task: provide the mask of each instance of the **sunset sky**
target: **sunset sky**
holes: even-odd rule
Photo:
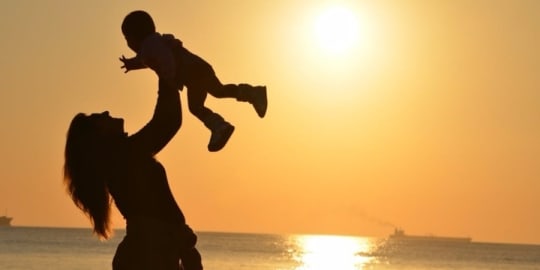
[[[223,83],[248,83],[268,86],[269,106],[266,117],[260,120],[250,104],[209,97],[206,104],[237,127],[226,148],[216,154],[206,151],[210,132],[187,111],[186,92],[182,91],[183,125],[174,139],[157,157],[167,169],[171,188],[190,225],[197,231],[339,234],[385,237],[398,225],[409,233],[472,237],[475,241],[533,243],[540,244],[540,63],[540,0],[496,0],[322,1],[304,0],[92,1],[2,1],[0,9],[1,56],[0,67],[0,143],[2,151],[0,166],[0,215],[14,216],[14,226],[90,227],[90,223],[72,203],[62,184],[63,153],[67,128],[74,114],[110,111],[112,116],[124,118],[127,133],[135,133],[151,118],[157,95],[157,78],[150,69],[123,74],[119,56],[133,57],[120,32],[121,21],[128,12],[141,8],[152,14],[159,32],[175,34],[188,49],[208,60]],[[114,227],[125,227],[121,215],[115,211]]]

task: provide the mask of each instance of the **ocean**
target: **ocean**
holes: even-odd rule
[[[353,236],[247,234],[235,233],[198,232],[199,239],[198,248],[202,255],[205,269],[214,270],[333,270],[347,270],[380,269],[389,270],[408,269],[420,270],[435,269],[440,270],[459,269],[489,270],[506,269],[511,270],[540,269],[540,245],[529,245],[486,243],[418,242],[397,242],[385,239]],[[124,230],[116,230],[113,238],[102,242],[93,237],[89,229],[71,228],[11,227],[0,228],[0,270],[31,270],[35,269],[78,270],[111,269],[111,262],[117,245],[124,235]]]

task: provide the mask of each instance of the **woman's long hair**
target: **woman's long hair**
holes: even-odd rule
[[[93,226],[93,230],[101,239],[107,239],[111,235],[110,220],[111,204],[112,200],[107,185],[107,180],[110,174],[107,165],[108,154],[106,150],[110,147],[107,142],[106,138],[100,135],[94,123],[92,116],[88,116],[82,113],[78,113],[73,119],[68,130],[65,149],[64,182],[68,192],[76,206],[82,210],[89,218]]]

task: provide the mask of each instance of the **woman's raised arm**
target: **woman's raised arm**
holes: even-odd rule
[[[145,152],[153,156],[166,146],[171,139],[175,136],[181,125],[182,119],[181,105],[179,91],[173,87],[164,80],[160,80],[157,101],[152,119],[140,130],[128,138],[129,143],[133,150]]]

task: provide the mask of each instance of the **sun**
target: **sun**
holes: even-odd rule
[[[359,36],[359,23],[356,14],[349,8],[341,6],[335,6],[323,10],[316,18],[314,26],[314,33],[318,44],[322,50],[328,53],[337,54],[343,53],[355,46]]]

